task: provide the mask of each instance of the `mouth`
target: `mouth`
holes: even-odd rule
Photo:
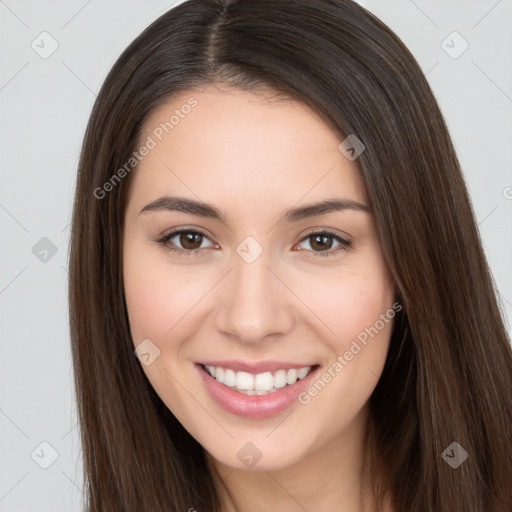
[[[304,366],[287,369],[281,368],[273,372],[269,371],[257,373],[242,371],[236,371],[233,369],[219,366],[200,364],[201,368],[209,375],[219,383],[236,392],[250,396],[262,396],[277,392],[281,389],[293,386],[296,382],[305,378],[310,372],[315,370],[320,365]]]
[[[297,401],[298,396],[310,386],[318,372],[320,364],[313,364],[305,366],[295,365],[280,365],[289,367],[284,368],[274,364],[266,364],[265,369],[271,368],[274,370],[255,373],[235,369],[242,367],[247,368],[247,365],[235,364],[220,366],[201,363],[195,363],[201,379],[211,398],[226,411],[237,416],[253,419],[270,417],[289,408]]]

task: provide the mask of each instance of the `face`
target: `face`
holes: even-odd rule
[[[147,148],[131,178],[125,221],[123,248],[125,292],[131,331],[145,374],[163,402],[215,460],[233,468],[255,468],[268,470],[288,467],[333,444],[363,431],[368,401],[384,366],[394,314],[394,285],[382,254],[365,190],[356,170],[356,162],[347,159],[337,147],[342,140],[311,109],[296,101],[271,99],[269,95],[212,87],[186,92],[152,112],[145,121],[139,142]],[[307,207],[327,201],[339,201],[335,209]]]

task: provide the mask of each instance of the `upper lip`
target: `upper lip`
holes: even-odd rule
[[[281,369],[287,370],[292,369],[299,369],[305,367],[313,367],[317,364],[299,363],[276,361],[271,361],[249,362],[237,360],[227,360],[217,361],[210,360],[212,361],[199,361],[198,364],[204,365],[208,365],[216,367],[221,367],[227,369],[231,369],[236,372],[241,371],[254,374],[269,372],[275,372]]]

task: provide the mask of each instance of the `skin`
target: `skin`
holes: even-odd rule
[[[362,478],[363,435],[368,415],[368,400],[383,370],[393,321],[389,321],[307,405],[296,402],[283,412],[266,419],[246,419],[227,412],[210,397],[193,363],[209,359],[272,360],[321,364],[320,375],[348,350],[355,339],[394,304],[395,285],[385,263],[371,212],[344,209],[289,224],[279,219],[288,209],[335,197],[348,199],[368,205],[368,199],[355,165],[337,149],[341,140],[318,115],[300,102],[273,98],[270,92],[257,94],[219,86],[209,86],[204,89],[184,92],[152,112],[146,119],[140,137],[141,142],[192,96],[198,104],[144,157],[132,175],[125,217],[123,249],[125,292],[134,346],[149,338],[161,353],[144,371],[157,393],[190,434],[203,446],[226,510],[262,511],[272,504],[275,510],[373,511],[367,482]],[[160,210],[140,213],[144,206],[166,194],[209,202],[226,213],[226,223],[182,212]],[[167,244],[180,248],[200,247],[200,254],[190,257],[174,254],[157,240],[172,230],[183,227],[203,231],[209,238],[199,237],[195,245],[178,235]],[[263,247],[263,252],[251,265],[239,256],[235,248],[249,235]],[[326,250],[332,249],[332,256],[323,257],[311,234],[325,229],[353,243],[346,251],[335,238],[327,238]],[[236,457],[239,450],[251,441],[263,456],[250,470]]]

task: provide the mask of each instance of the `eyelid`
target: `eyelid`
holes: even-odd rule
[[[328,228],[324,226],[315,226],[307,229],[304,235],[302,235],[301,242],[304,237],[314,233],[326,232],[327,233],[338,236],[344,239],[350,243],[353,237],[349,232],[337,230],[333,228]]]
[[[316,233],[325,232],[331,235],[336,235],[344,239],[349,242],[351,238],[353,238],[351,234],[345,231],[339,231],[332,228],[327,228],[323,226],[313,226],[315,227],[308,228],[300,237],[299,241],[303,241],[304,238],[311,234]],[[200,228],[193,226],[184,226],[182,227],[174,228],[166,231],[158,237],[156,241],[160,241],[167,237],[171,234],[177,234],[183,231],[187,231],[196,232],[201,234],[207,238],[213,243],[212,236],[205,231]]]
[[[317,226],[309,228],[300,238],[298,244],[302,243],[313,234],[329,236],[337,240],[340,245],[336,248],[323,251],[316,251],[300,249],[300,252],[313,253],[313,256],[307,256],[311,258],[335,256],[339,251],[344,250],[346,251],[352,248],[353,242],[348,238],[352,238],[350,234],[344,232],[340,232],[334,229]],[[212,237],[200,228],[188,226],[181,226],[183,227],[174,228],[168,231],[154,241],[164,245],[167,250],[176,254],[188,256],[196,256],[209,247],[200,248],[189,250],[178,247],[170,247],[169,241],[176,236],[184,232],[190,232],[199,234],[210,241],[214,246],[219,245],[212,241]]]
[[[202,235],[207,238],[211,241],[212,238],[210,234],[200,228],[195,227],[191,226],[184,226],[176,228],[170,229],[166,231],[158,237],[156,241],[160,241],[166,238],[170,235],[174,235],[178,234],[182,232],[196,232]]]
[[[156,239],[154,241],[161,243],[167,243],[171,239],[180,234],[184,232],[190,232],[199,234],[210,241],[213,245],[217,245],[213,241],[211,236],[203,230],[199,228],[188,226],[184,226],[182,227],[174,228],[167,231]],[[194,251],[178,248],[176,249],[188,252],[192,252]],[[196,249],[195,251],[203,250],[201,249]]]
[[[298,245],[309,239],[313,234],[318,236],[322,235],[330,237],[338,242],[339,246],[323,251],[318,251],[299,249],[300,252],[305,251],[306,257],[311,258],[326,257],[326,258],[338,256],[341,251],[347,252],[353,248],[353,242],[346,237],[339,234],[334,230],[326,228],[316,228],[309,231],[299,240]]]

